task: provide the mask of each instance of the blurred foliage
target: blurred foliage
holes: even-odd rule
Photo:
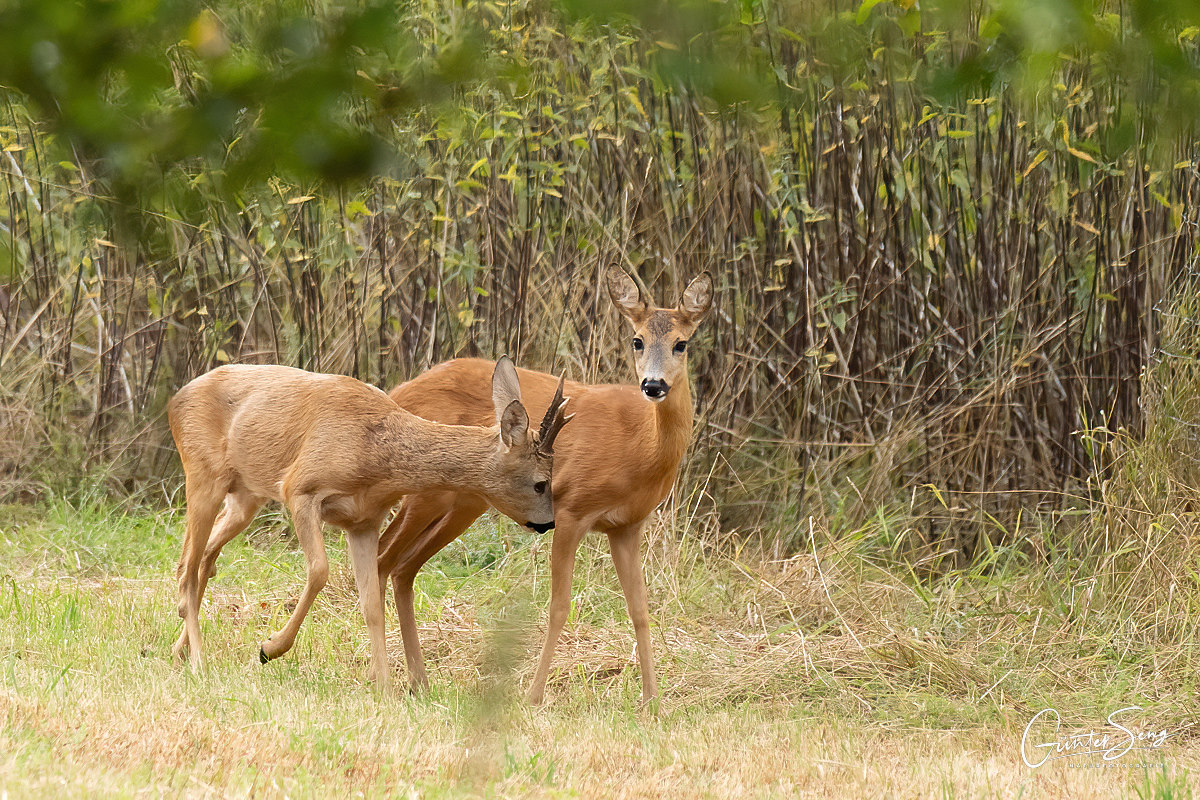
[[[26,0],[5,4],[0,12],[0,85],[16,92],[8,102],[27,103],[33,122],[61,135],[62,156],[92,166],[118,196],[128,200],[163,171],[176,166],[207,169],[206,179],[223,181],[232,189],[272,176],[342,182],[385,171],[391,156],[383,136],[394,115],[445,96],[458,81],[477,74],[480,49],[471,25],[450,21],[438,30],[415,30],[405,5],[393,2],[339,3],[279,1],[211,6],[187,0]]]
[[[62,134],[74,160],[89,161],[117,195],[129,198],[161,171],[177,165],[204,166],[234,188],[272,175],[343,182],[389,171],[389,126],[408,111],[451,96],[454,86],[491,81],[515,91],[529,79],[507,33],[515,14],[531,15],[520,25],[550,25],[568,37],[623,35],[643,40],[644,71],[669,85],[679,84],[723,107],[764,108],[792,87],[787,65],[793,44],[812,49],[815,61],[848,86],[858,85],[881,59],[897,77],[924,85],[943,102],[1012,84],[1036,104],[1058,83],[1065,63],[1086,72],[1090,88],[1116,83],[1131,90],[1131,101],[1112,108],[1117,145],[1130,142],[1137,118],[1185,131],[1193,124],[1200,85],[1196,40],[1200,33],[1200,6],[1187,0],[1135,0],[1123,3],[1070,0],[934,0],[864,0],[859,4],[739,0],[566,0],[546,11],[496,2],[438,10],[401,2],[326,0],[207,5],[191,0],[11,0],[0,7],[0,86],[16,92],[8,101],[27,103],[34,121]],[[864,62],[862,45],[870,43],[875,52]]]
[[[1189,135],[1194,125],[1200,90],[1200,4],[1187,0],[873,0],[821,3],[804,0],[649,0],[561,0],[566,18],[634,30],[655,46],[648,51],[649,66],[663,79],[678,81],[723,105],[746,103],[758,107],[770,96],[770,84],[783,96],[795,89],[786,72],[791,43],[812,49],[818,64],[849,87],[861,82],[876,61],[885,61],[895,78],[911,82],[945,103],[997,90],[1015,89],[1024,101],[1037,106],[1060,80],[1065,66],[1086,72],[1089,86],[1101,90],[1112,87],[1131,90],[1130,108],[1114,107],[1115,125],[1129,125],[1137,118],[1174,135]],[[864,45],[870,44],[870,58],[864,59]]]

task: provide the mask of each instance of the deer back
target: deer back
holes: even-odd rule
[[[350,473],[377,472],[382,466],[365,440],[372,423],[396,408],[383,392],[346,376],[317,374],[282,366],[227,365],[206,373],[183,387],[168,405],[169,420],[183,463],[200,462],[213,477],[230,485],[239,484],[259,496],[282,499],[282,481],[306,453],[319,454],[318,462],[325,481]]]
[[[660,428],[655,406],[644,399],[637,387],[622,385],[590,385],[567,380],[564,387],[573,419],[558,435],[554,445],[553,493],[555,506],[583,516],[608,512],[614,524],[636,521],[648,515],[670,489],[691,432],[690,396],[683,381],[678,401],[687,412]],[[445,362],[391,391],[390,398],[403,408],[426,419],[453,424],[482,424],[493,411],[488,385],[493,363],[482,359],[464,358]],[[553,375],[517,368],[523,398],[532,417],[543,415],[553,398],[559,379]]]

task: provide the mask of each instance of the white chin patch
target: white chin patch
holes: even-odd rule
[[[652,397],[643,393],[644,397],[651,402],[656,403],[663,402],[666,398],[666,394],[656,397]]]

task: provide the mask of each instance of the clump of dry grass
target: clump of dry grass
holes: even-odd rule
[[[932,779],[969,796],[985,791],[1067,797],[1077,792],[1133,791],[1140,774],[1023,767],[1015,745],[1033,712],[1051,705],[1079,725],[1098,724],[1116,707],[1142,705],[1139,722],[1167,727],[1175,734],[1165,755],[1177,788],[1197,769],[1194,656],[1175,630],[1130,630],[1119,622],[1145,584],[1107,593],[1086,552],[1033,564],[999,557],[986,571],[952,570],[924,576],[878,561],[864,546],[812,523],[812,552],[773,560],[751,544],[734,553],[674,527],[677,516],[655,520],[645,550],[662,699],[656,715],[640,710],[632,635],[603,543],[587,540],[580,553],[571,622],[557,657],[546,709],[525,707],[518,692],[532,671],[548,589],[546,558],[528,534],[483,525],[433,561],[418,582],[418,611],[434,689],[428,700],[378,695],[360,680],[368,649],[348,563],[337,539],[332,539],[333,576],[289,657],[263,668],[256,660],[258,639],[278,626],[303,578],[303,558],[283,539],[258,534],[227,547],[204,614],[211,672],[199,679],[169,661],[178,627],[172,577],[181,520],[100,514],[85,507],[15,515],[4,527],[0,611],[11,622],[0,629],[0,779],[20,797],[64,780],[103,793],[127,784],[176,793],[446,792],[454,795],[549,796],[566,791],[635,797],[745,796],[857,796],[885,789],[896,796],[924,796]],[[503,553],[487,567],[455,578],[476,552]],[[140,535],[163,546],[120,549],[117,542]],[[397,671],[404,669],[398,640],[388,644]],[[698,533],[713,525],[693,517],[687,530]]]
[[[925,576],[862,559],[862,553],[814,525],[818,553],[771,561],[747,550],[737,554],[709,550],[699,538],[676,536],[668,522],[654,526],[647,545],[647,575],[658,623],[655,642],[665,707],[699,708],[765,704],[772,707],[833,707],[875,722],[909,720],[908,704],[933,704],[927,723],[954,727],[972,720],[1009,723],[1050,704],[1077,715],[1093,714],[1124,697],[1184,735],[1200,722],[1189,699],[1194,687],[1196,656],[1182,630],[1154,624],[1163,619],[1141,601],[1156,593],[1156,575],[1136,573],[1119,586],[1093,554],[1033,565],[1016,550],[984,571],[952,570]],[[510,661],[509,682],[519,685],[531,678],[548,582],[543,561],[518,548],[480,577],[459,579],[451,593],[428,599],[420,632],[432,673],[451,685],[471,685],[485,679],[497,635],[526,655]],[[631,635],[605,553],[594,543],[586,543],[577,574],[574,618],[559,646],[549,691],[557,703],[580,693],[633,699],[637,678]],[[399,636],[388,641],[393,660],[404,662]],[[352,604],[352,580],[342,577],[347,604]]]

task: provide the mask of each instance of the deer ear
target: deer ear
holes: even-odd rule
[[[690,322],[696,323],[705,315],[712,305],[713,294],[712,277],[707,271],[694,278],[683,293],[678,306],[678,311],[688,318]]]
[[[619,268],[613,266],[607,274],[607,287],[610,298],[620,312],[637,325],[645,318],[649,305],[637,283],[625,272]]]
[[[521,401],[522,397],[520,386],[515,366],[508,356],[504,354],[496,363],[493,374],[493,400],[497,421],[500,422],[502,415],[512,401]]]
[[[504,445],[508,447],[526,441],[529,422],[526,410],[520,400],[512,400],[499,415],[499,423],[501,438]]]

